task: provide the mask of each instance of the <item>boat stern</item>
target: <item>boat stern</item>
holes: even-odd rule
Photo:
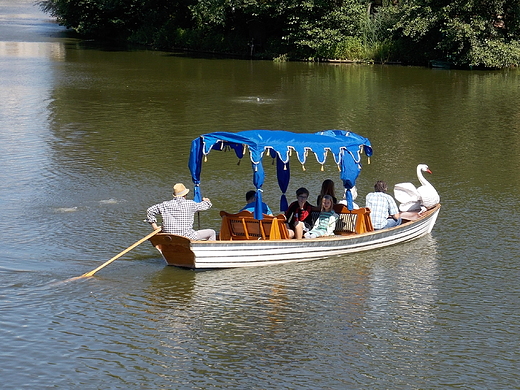
[[[150,241],[155,248],[161,253],[166,263],[169,265],[192,269],[196,268],[196,257],[194,253],[191,249],[191,244],[190,240],[184,237],[170,234],[160,233],[150,238]]]

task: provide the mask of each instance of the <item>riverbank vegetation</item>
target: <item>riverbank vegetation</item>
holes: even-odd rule
[[[520,65],[520,2],[516,0],[318,0],[44,0],[39,3],[44,11],[56,17],[59,23],[85,36],[143,44],[166,50],[183,49],[221,53],[250,58],[284,60],[335,60],[425,65],[434,60],[461,67],[478,68],[502,68]]]

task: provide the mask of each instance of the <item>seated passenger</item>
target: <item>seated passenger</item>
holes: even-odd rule
[[[246,200],[247,204],[239,211],[249,211],[253,213],[254,213],[256,197],[256,191],[252,190],[246,193]],[[272,216],[273,214],[271,210],[267,204],[263,202],[262,203],[262,213],[265,214]]]
[[[377,181],[374,187],[375,191],[366,195],[366,207],[370,208],[370,215],[374,229],[377,230],[394,227],[401,224],[401,220],[399,211],[395,201],[390,195],[386,194],[387,190],[387,184],[383,181]]]
[[[189,191],[182,183],[176,183],[173,188],[173,199],[152,206],[147,209],[147,217],[146,221],[149,222],[154,230],[158,229],[157,220],[157,215],[161,215],[162,219],[162,232],[183,236],[192,240],[207,240],[214,241],[216,238],[216,232],[212,229],[204,229],[195,231],[193,228],[194,214],[199,211],[206,210],[213,206],[209,198],[204,198],[198,203],[185,198]]]
[[[286,219],[288,222],[289,237],[299,239],[303,238],[304,231],[310,230],[312,223],[312,210],[313,206],[307,201],[310,192],[307,189],[302,187],[296,191],[297,200],[291,203],[285,213]]]
[[[330,236],[334,235],[334,230],[339,216],[334,212],[333,207],[333,198],[329,195],[324,195],[322,200],[321,209],[319,216],[315,223],[313,228],[309,232],[305,233],[304,237],[309,239],[324,236]]]
[[[322,199],[324,195],[330,195],[333,201],[333,205],[337,203],[337,199],[335,196],[334,183],[331,179],[327,179],[323,181],[320,193],[317,198],[317,205],[318,211],[320,208],[322,203]]]

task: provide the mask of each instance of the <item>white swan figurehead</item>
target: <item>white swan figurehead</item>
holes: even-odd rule
[[[426,164],[419,164],[417,167],[417,176],[421,184],[420,188],[416,188],[412,183],[399,183],[394,186],[394,197],[401,203],[399,207],[400,211],[414,211],[421,210],[421,212],[433,207],[440,202],[440,197],[435,189],[424,177],[422,172],[432,173]]]

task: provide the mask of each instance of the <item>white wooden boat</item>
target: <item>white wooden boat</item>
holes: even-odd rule
[[[159,250],[167,264],[180,267],[194,269],[210,269],[261,266],[316,260],[334,256],[370,250],[414,240],[431,232],[433,228],[440,210],[440,203],[414,220],[407,220],[397,227],[358,234],[344,235],[338,235],[313,239],[246,240],[228,241],[192,241],[183,237],[169,234],[159,233],[150,239],[151,243]]]
[[[211,151],[234,151],[240,160],[249,152],[253,172],[253,182],[257,190],[255,212],[248,215],[222,213],[222,224],[218,241],[194,241],[173,234],[159,233],[150,238],[151,243],[159,250],[167,264],[192,269],[208,269],[261,266],[322,259],[327,257],[374,249],[405,242],[424,236],[432,231],[440,209],[440,203],[424,213],[411,212],[402,216],[404,223],[391,229],[373,231],[368,208],[354,210],[352,192],[361,168],[361,154],[372,155],[372,147],[368,139],[351,132],[339,130],[329,130],[312,134],[262,130],[250,130],[236,133],[218,132],[201,135],[192,142],[188,165],[194,184],[194,200],[199,203],[202,198],[200,186],[200,175],[203,162]],[[328,155],[332,155],[340,173],[340,178],[345,189],[346,206],[336,204],[335,209],[340,216],[334,236],[311,239],[289,239],[283,217],[269,217],[261,213],[264,173],[262,160],[268,157],[276,160],[278,182],[281,189],[280,210],[287,210],[287,201],[285,194],[290,178],[290,155],[295,155],[299,163],[304,165],[310,151],[314,154],[318,163],[324,165]]]

